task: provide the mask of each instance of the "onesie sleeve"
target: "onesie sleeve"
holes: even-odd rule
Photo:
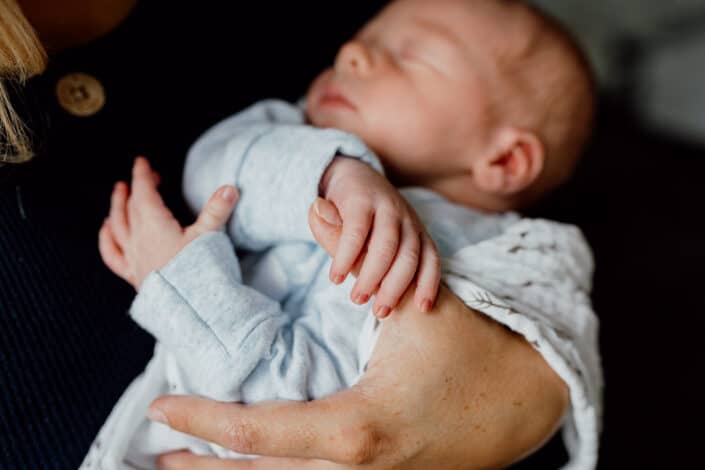
[[[212,232],[194,240],[163,268],[150,274],[145,280],[129,311],[134,320],[149,332],[175,356],[188,392],[226,401],[243,401],[243,386],[249,401],[275,398],[293,400],[303,400],[324,396],[345,386],[336,364],[336,355],[317,339],[305,321],[284,311],[279,303],[241,283],[241,274],[231,242],[224,232]]]
[[[292,241],[313,241],[307,221],[309,207],[318,195],[320,180],[327,167],[337,155],[357,158],[382,172],[382,167],[376,156],[356,137],[340,130],[316,128],[305,124],[302,110],[286,102],[270,100],[256,104],[247,110],[223,121],[207,132],[196,142],[189,152],[185,166],[183,184],[186,201],[194,212],[198,212],[219,185],[234,184],[240,191],[240,198],[234,214],[228,224],[228,232],[238,248],[261,250],[277,243]]]
[[[443,260],[443,279],[450,289],[472,309],[483,313],[520,334],[541,353],[549,365],[554,369],[570,388],[571,409],[564,422],[563,435],[571,459],[566,468],[577,469],[595,469],[598,451],[602,401],[602,373],[598,348],[598,320],[591,307],[590,296],[593,261],[591,253],[580,231],[576,227],[544,220],[521,219],[506,227],[499,235],[461,249],[452,256]]]

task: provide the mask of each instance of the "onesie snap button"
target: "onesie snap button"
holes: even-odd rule
[[[98,112],[105,105],[105,92],[101,83],[93,76],[83,73],[69,73],[64,76],[57,82],[56,89],[56,95],[59,103],[63,109],[74,116],[85,117],[91,116]]]

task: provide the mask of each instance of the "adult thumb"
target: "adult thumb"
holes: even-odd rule
[[[226,224],[232,213],[239,197],[239,193],[235,187],[230,185],[224,185],[217,189],[204,206],[194,224],[189,227],[189,230],[193,232],[197,236],[209,231],[216,231]]]
[[[332,257],[335,255],[342,230],[342,221],[334,204],[329,201],[319,197],[310,207],[308,220],[310,228],[315,239],[326,252]]]

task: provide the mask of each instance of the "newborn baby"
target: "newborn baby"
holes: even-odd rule
[[[381,323],[415,278],[418,308],[431,311],[439,280],[437,251],[448,261],[445,281],[461,290],[469,286],[452,282],[465,279],[472,287],[456,293],[473,308],[504,322],[504,311],[536,322],[545,334],[530,341],[554,341],[546,358],[590,411],[573,411],[577,436],[596,430],[594,409],[599,408],[599,364],[594,361],[596,325],[588,301],[591,260],[580,234],[573,227],[523,219],[509,211],[530,203],[568,178],[588,136],[593,104],[590,74],[578,50],[559,27],[521,3],[484,0],[399,0],[391,3],[339,51],[333,68],[323,71],[310,87],[303,107],[269,99],[220,123],[199,139],[189,153],[184,175],[184,191],[190,206],[202,214],[195,225],[183,230],[160,201],[148,162],[137,159],[130,196],[125,184],[116,185],[109,218],[100,233],[101,253],[108,267],[140,290],[129,313],[158,339],[153,360],[122,396],[83,463],[86,468],[152,467],[158,454],[178,449],[230,457],[238,454],[181,434],[143,417],[151,400],[164,393],[196,393],[220,400],[254,402],[272,399],[306,400],[325,396],[356,383],[370,357]],[[320,195],[314,207],[327,221],[344,227],[339,249],[331,263],[314,241],[306,223],[309,205]],[[519,240],[530,255],[516,260],[497,249],[509,240]],[[528,265],[543,277],[540,281],[504,282]],[[553,266],[565,260],[578,273],[572,278]],[[358,280],[345,279],[358,259]],[[483,269],[464,271],[467,258]],[[248,252],[238,260],[231,246]],[[540,290],[555,281],[559,290]],[[401,190],[400,196],[381,174]],[[572,446],[574,456],[586,450]],[[346,301],[348,290],[356,305]],[[226,232],[212,231],[224,224]]]

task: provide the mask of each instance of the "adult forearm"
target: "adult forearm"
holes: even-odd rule
[[[515,334],[481,314],[468,310],[467,314],[476,316],[478,323],[485,323],[484,328],[478,330],[478,335],[483,334],[494,337],[498,347],[489,351],[486,357],[478,356],[471,366],[476,372],[487,371],[470,391],[470,397],[477,401],[474,429],[482,432],[473,434],[474,438],[465,443],[475,457],[471,461],[484,464],[478,467],[500,468],[519,460],[536,450],[550,438],[558,428],[569,403],[568,389],[566,385],[544,359],[522,336]]]
[[[419,422],[427,421],[423,431],[434,436],[428,440],[426,451],[418,453],[416,460],[403,462],[399,468],[439,468],[440,457],[446,468],[501,468],[524,457],[542,445],[556,430],[567,407],[569,398],[567,387],[536,350],[523,338],[482,314],[470,309],[446,287],[442,287],[436,307],[430,315],[419,312],[411,301],[411,289],[395,313],[386,322],[365,380],[379,385],[375,372],[383,373],[386,366],[403,364],[404,374],[423,378],[415,389],[403,392],[418,396],[406,400],[425,402],[418,416],[409,416],[411,420]],[[408,354],[410,350],[417,354],[412,357]],[[405,357],[398,357],[405,350]]]

